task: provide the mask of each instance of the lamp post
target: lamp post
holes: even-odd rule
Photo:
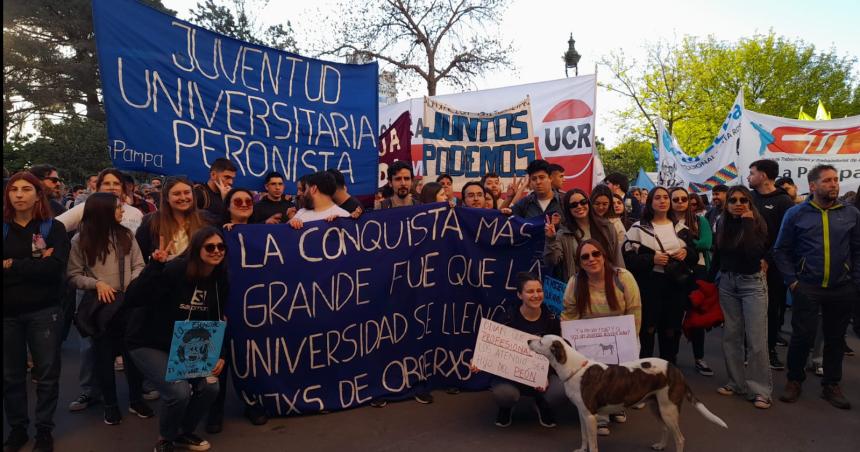
[[[576,51],[575,46],[575,40],[573,39],[572,32],[568,41],[568,50],[563,54],[563,58],[565,65],[565,74],[568,78],[568,68],[574,68],[576,77],[578,74],[578,62],[580,61],[581,55]]]

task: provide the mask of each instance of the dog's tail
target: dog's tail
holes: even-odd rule
[[[688,400],[705,418],[714,423],[724,428],[728,428],[727,424],[723,420],[707,409],[705,405],[700,401],[696,398],[689,386],[685,384],[686,386],[686,396]]]

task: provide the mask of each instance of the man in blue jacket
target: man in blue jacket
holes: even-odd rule
[[[818,165],[809,172],[810,197],[805,202],[789,209],[784,218],[774,249],[776,263],[793,295],[792,332],[788,353],[788,381],[780,400],[791,403],[799,398],[805,374],[804,368],[809,351],[813,344],[820,311],[825,344],[823,362],[822,397],[837,408],[850,409],[850,404],[844,396],[839,386],[842,374],[844,338],[854,303],[860,302],[860,211],[837,200],[839,193],[839,175],[832,165]]]

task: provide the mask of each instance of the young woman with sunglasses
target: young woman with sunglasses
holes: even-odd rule
[[[198,209],[195,201],[192,183],[183,177],[169,177],[163,184],[161,203],[159,210],[144,217],[142,223],[135,236],[145,260],[149,260],[154,251],[158,250],[165,251],[169,260],[178,256],[188,247],[190,239],[196,232],[207,225],[207,221]]]
[[[614,231],[608,221],[597,216],[590,208],[590,202],[585,192],[579,189],[572,189],[564,194],[562,198],[563,211],[562,216],[562,221],[557,228],[551,218],[547,218],[545,229],[546,236],[544,254],[544,264],[556,270],[555,274],[565,281],[569,279],[576,273],[575,252],[580,242],[586,239],[593,238],[602,244],[605,250],[609,250],[609,260],[618,267],[623,261]]]
[[[98,192],[89,196],[84,205],[84,211],[78,234],[71,240],[71,250],[67,272],[70,284],[79,290],[96,291],[99,302],[107,304],[115,302],[117,292],[125,292],[127,287],[143,270],[144,262],[139,248],[130,230],[120,224],[123,214],[122,201],[112,193]],[[141,418],[149,418],[155,414],[143,399],[142,375],[130,359],[123,341],[125,326],[124,311],[113,320],[113,327],[100,336],[93,338],[95,376],[104,402],[104,422],[109,425],[121,424],[122,416],[117,403],[114,360],[117,355],[123,355],[129,390],[129,412]]]
[[[694,205],[693,200],[698,198],[696,194],[691,194],[685,189],[681,187],[674,187],[670,189],[671,205],[671,214],[675,222],[687,226],[690,233],[697,252],[698,260],[693,268],[695,279],[706,279],[709,272],[711,260],[711,252],[713,237],[711,226],[706,217],[697,215]],[[704,351],[705,329],[697,328],[690,331],[690,340],[693,351],[696,371],[704,376],[713,376],[714,372],[704,360]],[[691,279],[688,294],[697,288]],[[690,303],[685,303],[688,308]]]
[[[4,449],[17,451],[28,442],[28,379],[35,379],[35,416],[36,438],[34,450],[53,450],[52,431],[55,425],[53,419],[59,395],[60,361],[60,348],[63,325],[60,293],[65,281],[65,272],[69,251],[69,239],[63,224],[54,219],[44,185],[30,172],[20,172],[11,176],[4,188],[3,211],[3,402],[6,420],[10,428]],[[27,350],[32,354],[33,365],[30,376],[27,373]]]
[[[616,267],[607,260],[605,250],[597,240],[587,239],[579,244],[575,256],[576,273],[568,282],[564,297],[564,310],[561,316],[562,320],[574,320],[598,317],[630,315],[634,316],[637,334],[639,333],[641,322],[641,305],[639,288],[632,274],[625,269]],[[610,416],[598,415],[598,434],[605,436],[609,434],[609,421],[610,417],[618,422],[626,422],[626,413],[622,410]]]
[[[766,279],[761,268],[761,261],[767,253],[767,224],[755,207],[752,194],[746,187],[738,185],[730,188],[726,196],[726,209],[717,226],[713,266],[714,270],[720,272],[718,281],[721,307],[725,318],[723,338],[723,349],[729,382],[717,390],[722,395],[741,395],[752,401],[757,408],[766,409],[771,406],[772,380],[769,364],[767,337],[767,314],[768,304]]]
[[[127,329],[126,340],[132,358],[144,375],[160,391],[162,402],[159,412],[159,438],[154,449],[158,452],[184,449],[201,451],[210,449],[209,442],[195,435],[196,428],[218,395],[219,379],[209,377],[169,382],[165,380],[169,352],[176,321],[195,320],[224,321],[224,309],[229,295],[226,259],[226,247],[222,233],[218,228],[207,226],[195,232],[185,253],[168,262],[168,252],[161,248],[154,251],[149,264],[129,288],[126,298],[127,305],[132,308]],[[220,358],[212,372],[216,378],[224,369],[225,350],[222,345]]]
[[[233,188],[227,194],[224,201],[227,208],[222,219],[223,228],[229,231],[235,224],[249,224],[254,212],[254,207],[253,194],[249,190],[241,188]]]
[[[682,262],[690,269],[698,259],[688,228],[683,224],[674,222],[670,212],[670,195],[668,189],[656,186],[649,193],[640,221],[635,223],[627,233],[624,248],[624,256],[627,267],[635,276],[642,294],[642,325],[640,330],[641,358],[654,356],[655,332],[659,343],[659,357],[672,363],[676,362],[685,303],[689,291],[686,283],[680,283],[672,274],[666,274],[666,266],[673,260]]]

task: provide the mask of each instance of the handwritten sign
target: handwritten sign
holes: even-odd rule
[[[544,304],[553,312],[558,315],[564,310],[563,297],[567,284],[564,282],[550,276],[543,276]]]
[[[514,329],[485,318],[481,322],[472,362],[477,367],[481,370],[523,384],[534,387],[546,387],[549,362],[546,358],[533,352],[527,345],[528,339],[539,339],[539,337]]]
[[[608,364],[618,364],[639,359],[639,345],[635,327],[635,321],[633,315],[623,315],[561,322],[562,336],[569,341],[578,352],[593,360]]]
[[[224,337],[226,323],[222,321],[177,321],[175,324],[168,361],[165,381],[175,381],[210,376],[219,358]]]

